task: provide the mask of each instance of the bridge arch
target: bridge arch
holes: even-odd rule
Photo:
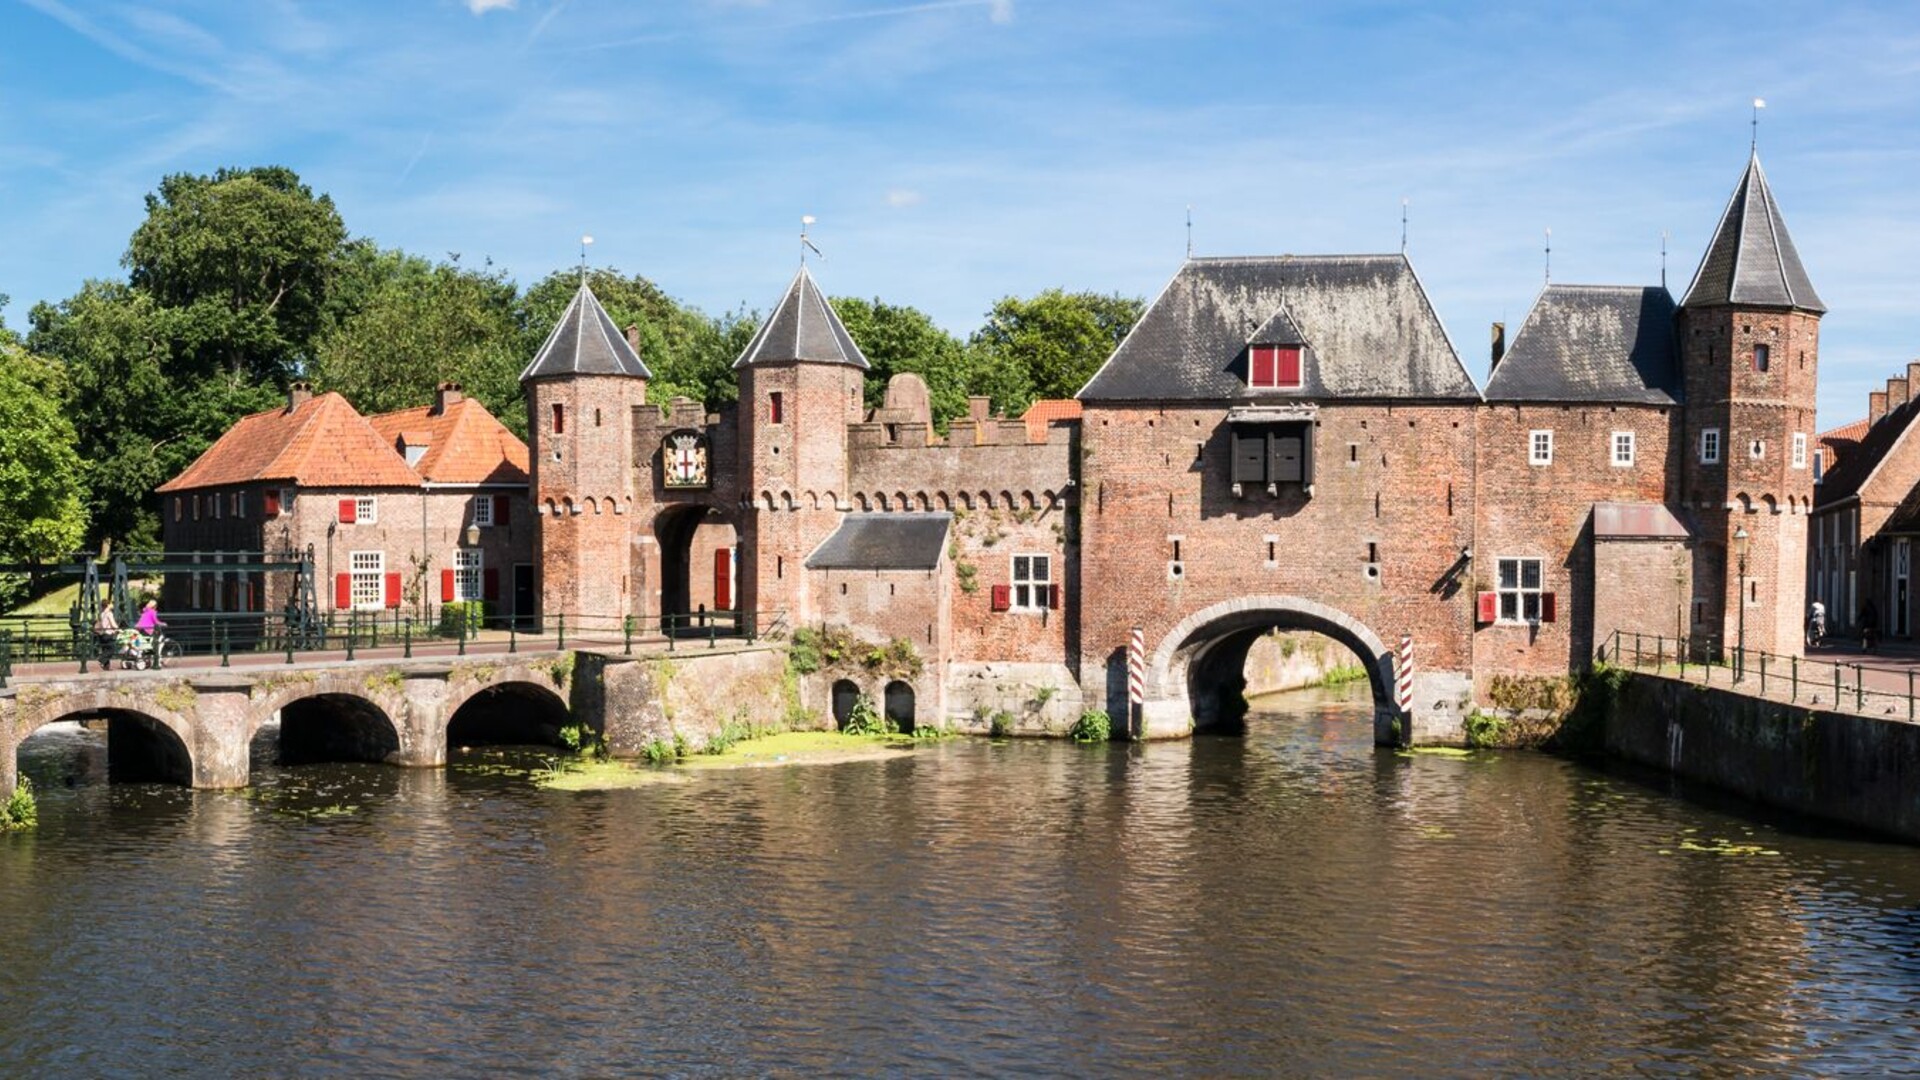
[[[505,677],[491,682],[474,684],[464,692],[449,699],[445,737],[449,750],[457,746],[484,745],[560,744],[560,729],[571,721],[571,712],[563,694],[543,680]]]
[[[1376,708],[1392,702],[1393,656],[1382,638],[1362,622],[1340,610],[1318,601],[1287,595],[1252,595],[1214,604],[1188,615],[1171,629],[1148,658],[1146,695],[1149,700],[1187,700],[1195,730],[1233,728],[1243,719],[1245,711],[1243,670],[1248,650],[1261,635],[1273,629],[1305,630],[1322,634],[1349,648],[1365,667]]]
[[[295,695],[282,702],[277,709],[280,720],[278,762],[286,766],[337,761],[401,762],[406,745],[406,732],[388,708],[364,693],[334,687],[317,686],[309,693]],[[254,731],[256,735],[272,712],[264,709]]]
[[[107,725],[107,772],[110,780],[124,782],[160,782],[194,786],[197,762],[191,724],[172,710],[141,707],[129,702],[127,694],[114,688],[60,696],[38,708],[22,710],[17,720],[2,779],[15,775],[20,745],[50,724],[71,720],[104,720]],[[3,789],[11,791],[10,780]]]

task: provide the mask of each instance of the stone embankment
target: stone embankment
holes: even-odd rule
[[[1244,670],[1247,684],[1243,693],[1249,698],[1320,685],[1331,673],[1344,668],[1358,668],[1361,662],[1347,649],[1323,635],[1307,632],[1276,631],[1262,636],[1249,650]]]

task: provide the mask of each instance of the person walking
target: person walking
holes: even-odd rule
[[[1869,599],[1862,604],[1859,614],[1860,631],[1863,651],[1874,651],[1878,640],[1878,611],[1873,601]]]

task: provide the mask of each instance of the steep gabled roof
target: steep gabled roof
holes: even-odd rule
[[[936,568],[944,551],[952,515],[945,512],[898,513],[853,513],[845,515],[837,528],[804,560],[806,569],[896,570],[931,570]]]
[[[1479,392],[1460,362],[1414,272],[1403,255],[1382,256],[1298,256],[1189,259],[1093,378],[1075,395],[1084,402],[1142,400],[1245,400],[1251,397],[1245,380],[1249,339],[1283,313],[1312,350],[1297,397],[1479,401]]]
[[[1822,482],[1815,490],[1816,506],[1824,507],[1851,497],[1858,493],[1872,477],[1883,460],[1920,417],[1920,401],[1909,401],[1892,410],[1870,425],[1853,448],[1839,457],[1831,469],[1825,472]]]
[[[1686,307],[1733,305],[1792,308],[1817,313],[1826,311],[1802,264],[1766,180],[1756,151],[1732,196],[1682,305]]]
[[[396,450],[339,393],[329,392],[296,403],[241,418],[182,473],[156,489],[161,493],[266,481],[290,482],[302,487],[339,488],[417,487],[421,481]]]
[[[1040,399],[1033,402],[1020,419],[1026,424],[1029,442],[1038,443],[1047,441],[1049,428],[1055,421],[1079,421],[1082,416],[1082,403],[1076,399]]]
[[[1841,460],[1854,452],[1870,427],[1868,417],[1862,417],[1856,420],[1816,435],[1815,452],[1823,458],[1821,462],[1822,476],[1829,471]]]
[[[1488,401],[1543,401],[1597,403],[1674,404],[1683,396],[1676,355],[1673,300],[1664,287],[1551,285],[1543,291],[1515,337],[1512,347],[1494,370],[1484,393]]]
[[[866,371],[870,365],[803,264],[774,310],[762,325],[734,364],[736,369],[753,364],[799,361],[847,364]]]
[[[534,379],[575,375],[613,375],[651,379],[650,372],[587,285],[583,282],[536,355],[519,377],[522,382]]]
[[[529,480],[528,447],[475,399],[461,397],[437,413],[432,405],[369,417],[369,422],[390,447],[404,442],[427,447],[413,469],[425,481],[440,484],[526,484]]]

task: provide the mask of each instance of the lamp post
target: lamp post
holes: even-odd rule
[[[1736,660],[1734,679],[1739,682],[1744,679],[1745,616],[1748,543],[1750,538],[1743,525],[1737,527],[1732,536],[1733,551],[1738,560],[1739,589],[1737,595],[1738,610]]]

